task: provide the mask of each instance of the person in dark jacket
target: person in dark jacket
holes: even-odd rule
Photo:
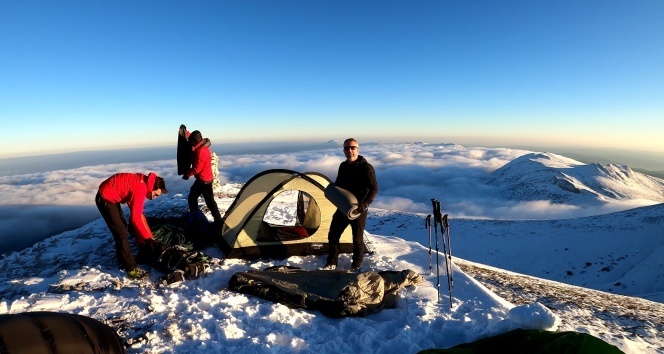
[[[128,204],[130,212],[129,225],[139,247],[154,243],[154,237],[143,214],[143,210],[145,199],[151,200],[159,195],[168,193],[163,179],[151,171],[148,175],[139,173],[119,173],[112,176],[101,183],[95,201],[97,206],[112,234],[115,242],[116,256],[120,266],[124,268],[130,278],[135,279],[146,277],[148,273],[138,267],[129,245],[127,223],[121,208],[121,204]]]
[[[206,204],[212,215],[216,226],[220,227],[222,220],[213,192],[213,185],[214,175],[212,170],[211,153],[209,147],[211,144],[210,140],[202,137],[200,131],[196,130],[190,133],[188,139],[192,146],[192,166],[187,172],[183,174],[183,179],[188,180],[190,176],[195,176],[195,181],[191,187],[188,198],[188,203],[190,212],[198,211],[198,198],[202,195]]]
[[[347,226],[351,225],[353,238],[353,252],[351,269],[358,272],[361,267],[365,251],[364,234],[368,208],[377,194],[378,190],[374,169],[360,153],[359,143],[353,138],[344,140],[343,149],[346,160],[340,164],[337,177],[334,183],[339,187],[347,190],[355,196],[358,202],[358,211],[362,214],[354,220],[349,220],[346,214],[338,209],[333,216],[328,236],[329,252],[326,265],[322,269],[332,270],[336,269],[339,253],[340,237]]]

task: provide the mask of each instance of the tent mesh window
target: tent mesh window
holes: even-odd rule
[[[320,226],[321,220],[321,213],[317,203],[309,194],[303,191],[293,190],[288,190],[280,193],[270,202],[265,213],[257,241],[267,241],[274,240],[283,241],[303,239],[308,237],[317,231]]]

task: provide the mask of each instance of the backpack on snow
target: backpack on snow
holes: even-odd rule
[[[154,262],[153,267],[167,275],[160,280],[164,284],[170,284],[190,279],[196,279],[205,274],[210,267],[209,261],[209,257],[201,252],[188,250],[179,246],[170,246],[164,250],[157,260]]]
[[[187,238],[185,232],[183,228],[173,224],[166,223],[158,226],[154,228],[153,233],[154,239],[164,245],[169,246],[178,246],[184,249],[189,250],[193,250],[195,247],[194,242],[189,238]]]
[[[214,224],[209,222],[201,210],[197,210],[192,212],[184,212],[181,216],[173,218],[152,218],[150,221],[151,230],[155,240],[163,244],[172,246],[177,245],[185,248],[188,250],[200,250],[214,245]]]

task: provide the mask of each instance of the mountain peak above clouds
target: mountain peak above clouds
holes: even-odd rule
[[[555,204],[598,205],[610,201],[640,199],[659,203],[664,202],[664,180],[631,170],[628,166],[611,164],[587,164],[559,155],[545,152],[526,154],[515,159],[494,172],[489,184],[504,189],[503,193],[508,199],[523,201],[548,200]]]

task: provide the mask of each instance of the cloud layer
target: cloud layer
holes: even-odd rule
[[[547,200],[522,202],[504,200],[500,193],[501,187],[487,185],[492,172],[529,151],[499,148],[471,148],[453,144],[372,144],[361,144],[360,152],[375,168],[380,192],[371,207],[375,208],[424,213],[431,213],[431,198],[440,200],[443,212],[455,217],[506,219],[556,219],[601,214],[646,205],[648,201],[632,201],[609,203],[601,207],[583,208],[574,205],[554,204]],[[173,159],[141,163],[101,164],[71,169],[0,177],[0,244],[6,244],[11,240],[38,239],[58,231],[79,226],[98,217],[94,199],[99,183],[116,172],[143,172],[154,171],[165,178],[170,193],[187,193],[192,181],[184,181],[176,173],[176,161]],[[303,151],[294,153],[222,155],[218,157],[221,183],[244,183],[254,175],[267,169],[282,168],[303,172],[312,171],[323,173],[334,181],[338,167],[344,158],[340,145],[333,148]]]

